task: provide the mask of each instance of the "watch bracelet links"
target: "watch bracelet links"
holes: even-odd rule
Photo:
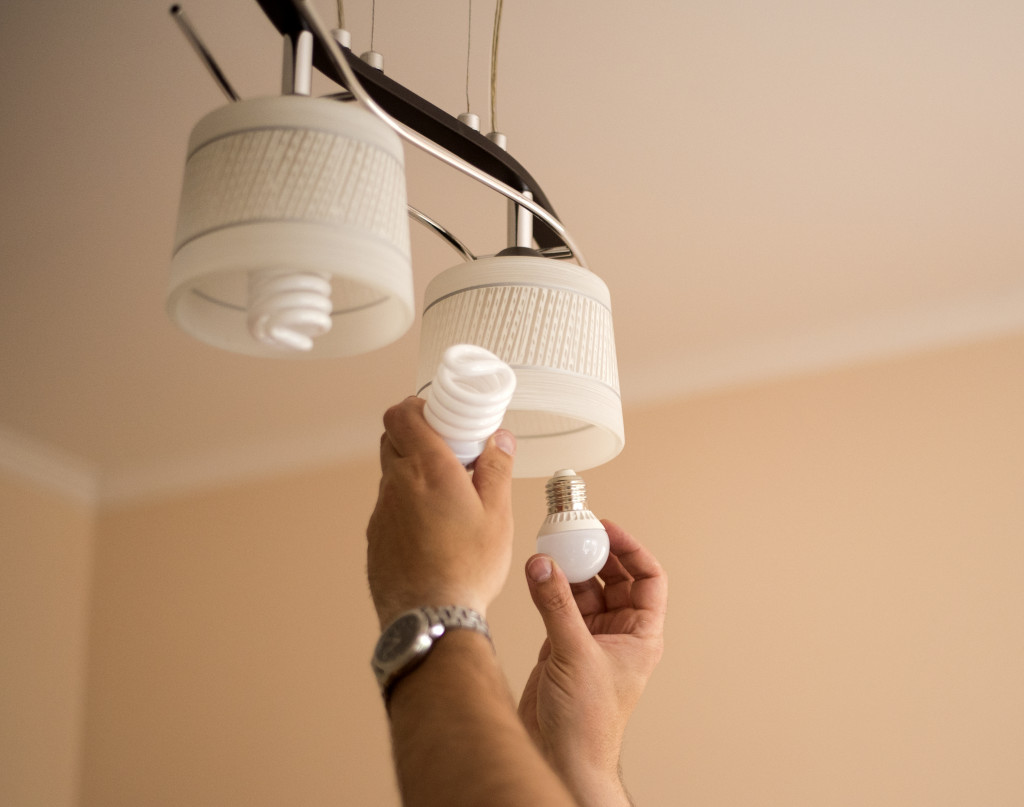
[[[434,643],[450,630],[467,629],[484,635],[493,648],[493,643],[488,624],[483,616],[475,610],[462,606],[448,605],[446,606],[422,606],[417,609],[425,616],[428,622],[428,631],[433,638],[430,649],[432,649]],[[391,692],[395,684],[406,676],[402,674],[392,679],[386,684],[381,683],[381,693],[384,699],[386,708],[390,714]],[[435,629],[443,626],[441,633],[435,633]]]
[[[446,606],[424,606],[422,610],[427,613],[432,625],[444,625],[446,630],[461,628],[469,629],[483,634],[493,643],[487,623],[483,616],[474,610],[464,606],[448,605]]]

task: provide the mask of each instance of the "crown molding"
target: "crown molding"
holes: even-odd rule
[[[97,504],[99,496],[99,475],[96,468],[81,458],[6,427],[0,425],[0,469],[29,482],[92,506]]]
[[[924,305],[912,311],[896,311],[864,321],[839,323],[812,333],[683,354],[674,367],[640,368],[623,377],[624,402],[627,408],[690,398],[726,390],[870,362],[894,360],[904,356],[1024,334],[1024,287],[985,297]],[[366,436],[380,434],[380,420],[376,416],[359,423],[304,432],[253,444],[213,449],[199,456],[173,458],[102,471],[81,458],[0,425],[0,469],[79,501],[102,507],[128,505],[142,500],[171,497],[283,474],[299,473],[312,467],[362,461],[376,455],[377,441]]]
[[[673,367],[651,366],[623,376],[624,405],[645,406],[672,400],[693,398],[731,389],[834,370],[867,363],[891,361],[910,356],[1006,338],[1024,334],[1024,285],[970,298],[934,301],[909,309],[900,309],[848,322],[836,322],[806,333],[780,335],[683,354]]]
[[[374,416],[361,423],[307,430],[281,437],[213,449],[202,454],[163,459],[104,470],[98,491],[98,501],[101,507],[130,506],[137,503],[188,495],[217,488],[238,485],[289,474],[300,474],[312,469],[374,459],[378,456],[379,446],[376,437],[382,428],[379,417]]]

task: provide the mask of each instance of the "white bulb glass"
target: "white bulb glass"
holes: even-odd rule
[[[599,573],[607,561],[610,551],[608,534],[601,522],[587,507],[585,486],[582,479],[571,468],[557,472],[548,482],[546,486],[548,513],[538,533],[536,547],[538,552],[550,555],[564,572],[570,583],[584,582]]]
[[[426,389],[424,395],[426,402],[424,412],[426,420],[447,442],[463,465],[470,465],[481,453],[488,439],[500,426],[516,386],[516,374],[506,363],[485,349],[470,344],[457,344],[447,349],[431,383]]]

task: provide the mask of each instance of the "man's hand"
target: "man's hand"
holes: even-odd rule
[[[483,613],[506,581],[511,561],[512,532],[511,481],[515,440],[509,432],[500,431],[491,438],[470,475],[457,460],[449,447],[423,418],[423,399],[410,398],[386,411],[380,451],[382,474],[377,504],[368,526],[368,576],[373,599],[382,628],[403,610],[426,605],[463,605]]]
[[[531,594],[549,633],[520,701],[519,714],[532,738],[581,803],[629,804],[619,778],[619,757],[626,724],[662,652],[664,620],[667,600],[667,576],[653,556],[619,526],[606,521],[611,547],[610,558],[598,577],[570,587],[562,571],[545,555],[534,555],[525,566]]]

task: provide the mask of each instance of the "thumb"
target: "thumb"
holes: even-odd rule
[[[511,483],[516,447],[516,440],[512,433],[505,430],[499,430],[489,438],[483,451],[473,464],[473,483],[484,505],[489,509],[496,507],[511,509]]]
[[[549,555],[538,554],[531,557],[526,563],[526,575],[532,599],[545,625],[553,654],[573,649],[590,638],[590,633],[583,619],[564,573]]]

